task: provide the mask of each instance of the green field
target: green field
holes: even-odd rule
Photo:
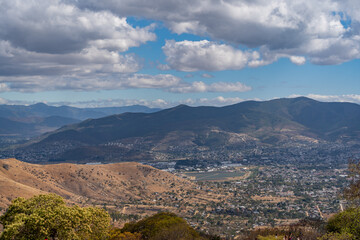
[[[191,177],[195,177],[195,180],[198,181],[225,181],[229,179],[230,178],[242,177],[245,173],[246,172],[242,172],[234,171],[236,172],[219,171],[216,171],[212,172],[190,172],[184,173],[188,176]]]

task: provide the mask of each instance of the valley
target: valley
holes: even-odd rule
[[[21,162],[14,159],[1,160],[0,169],[1,178],[0,185],[1,190],[0,203],[3,211],[12,199],[19,196],[28,197],[37,194],[51,192],[56,193],[66,198],[69,203],[75,203],[81,206],[96,206],[104,208],[109,212],[116,226],[121,226],[126,222],[148,216],[160,211],[171,211],[186,219],[191,225],[197,229],[224,237],[235,237],[250,229],[261,227],[286,225],[308,217],[314,219],[327,218],[340,210],[340,203],[346,206],[340,195],[342,189],[348,183],[346,165],[336,168],[331,168],[313,165],[295,166],[291,164],[261,165],[263,166],[236,164],[224,162],[220,165],[196,166],[188,166],[175,169],[167,169],[170,173],[148,166],[135,163],[101,164],[66,164],[38,165]],[[226,178],[195,179],[190,176],[206,174],[210,176],[215,173]],[[241,177],[225,179],[237,172]]]
[[[114,225],[120,227],[127,222],[140,219],[162,211],[170,211],[184,218],[196,229],[225,238],[235,239],[252,229],[287,226],[302,219],[324,221],[350,203],[343,200],[342,191],[350,182],[347,170],[349,159],[360,159],[360,145],[358,124],[360,109],[358,105],[343,103],[323,103],[305,98],[295,98],[258,102],[251,101],[220,108],[210,107],[190,107],[183,105],[152,113],[126,113],[95,119],[90,119],[74,124],[67,125],[27,141],[18,142],[10,139],[4,142],[0,157],[0,190],[0,207],[3,212],[13,199],[20,196],[26,197],[46,193],[55,193],[65,198],[68,203],[83,206],[96,206],[106,209],[110,214]]]

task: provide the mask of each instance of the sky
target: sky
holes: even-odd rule
[[[0,104],[30,104],[42,102],[52,105],[69,105],[83,107],[121,106],[139,104],[151,107],[170,107],[178,104],[223,106],[247,100],[267,100],[275,98],[305,96],[322,101],[342,101],[360,103],[360,0],[165,0],[0,0]]]

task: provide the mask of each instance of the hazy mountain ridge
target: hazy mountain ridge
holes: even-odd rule
[[[30,143],[24,149],[28,152],[45,155],[41,161],[55,160],[60,161],[74,160],[79,161],[108,161],[111,155],[112,161],[138,161],[151,159],[152,151],[160,150],[166,152],[172,149],[181,148],[185,151],[197,151],[202,148],[230,148],[234,149],[249,144],[279,145],[288,142],[304,141],[308,143],[322,141],[338,141],[343,142],[352,141],[359,142],[360,136],[360,105],[348,103],[325,103],[301,97],[290,99],[279,99],[262,102],[250,101],[223,107],[191,107],[183,105],[153,113],[127,113],[96,119],[90,119],[76,124],[70,125],[49,133]],[[32,162],[31,158],[26,160]]]
[[[38,103],[36,104],[27,106],[21,105],[0,105],[0,129],[0,133],[4,136],[8,136],[31,137],[42,134],[49,131],[53,131],[62,126],[80,122],[84,119],[105,117],[105,116],[127,112],[155,112],[161,109],[149,108],[144,106],[136,105],[132,106],[116,107],[86,108],[79,108],[67,106],[59,106],[61,107],[50,106],[43,103]]]

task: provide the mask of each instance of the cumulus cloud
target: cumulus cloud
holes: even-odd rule
[[[171,68],[182,71],[186,71],[188,72],[201,70],[216,71],[231,69],[241,69],[245,67],[250,57],[251,59],[251,53],[244,52],[240,50],[237,50],[230,46],[223,44],[219,44],[205,40],[201,41],[186,41],[176,42],[172,40],[167,40],[166,43],[162,48],[166,56],[166,59]]]
[[[165,101],[164,99],[156,99],[152,100],[142,99],[99,99],[95,100],[84,101],[68,102],[54,102],[48,103],[48,104],[56,106],[61,106],[65,105],[82,108],[86,108],[107,107],[117,107],[124,106],[141,105],[154,108],[166,108],[177,105],[174,103]]]
[[[86,48],[78,52],[61,54],[55,54],[31,52],[21,48],[14,48],[9,41],[0,41],[0,62],[5,63],[0,66],[0,76],[32,76],[36,75],[43,76],[55,76],[59,75],[76,76],[103,73],[126,73],[138,71],[141,67],[141,63],[135,55],[129,54],[122,55],[117,52],[110,51],[106,49],[99,49],[95,47]]]
[[[189,41],[187,40],[179,42],[175,42],[174,40],[167,40],[165,45],[162,48],[166,57],[166,59],[169,65],[161,65],[164,66],[181,71],[189,72],[203,70],[211,71],[234,70],[238,70],[248,66],[251,67],[258,67],[270,64],[276,61],[280,58],[289,58],[294,64],[301,65],[305,63],[306,61],[305,57],[301,56],[294,56],[284,52],[277,52],[271,51],[265,47],[261,47],[258,51],[243,51],[226,44],[220,44],[216,42],[206,40],[198,41]],[[209,76],[204,74],[201,76]]]
[[[171,69],[169,65],[165,64],[158,64],[157,67],[157,69],[164,71],[169,70]]]
[[[68,77],[53,77],[51,78],[38,76],[12,77],[0,78],[0,81],[8,81],[1,84],[6,87],[8,91],[29,92],[51,91],[56,90],[94,91],[96,91],[100,89],[105,90],[124,89],[131,88],[156,88],[165,89],[183,84],[181,79],[169,74],[150,75],[144,74],[119,74],[115,75],[113,74],[110,76],[104,76],[100,77],[94,76],[88,76],[72,78]]]
[[[16,91],[21,92],[33,92],[62,90],[91,91],[136,88],[153,88],[176,93],[201,92],[238,92],[249,91],[251,88],[241,83],[219,83],[207,84],[203,82],[196,82],[188,83],[179,78],[169,74],[150,75],[137,73],[142,67],[141,59],[132,54],[121,54],[130,48],[157,39],[152,31],[153,25],[135,28],[128,24],[126,18],[121,17],[105,9],[83,9],[78,7],[71,1],[52,0],[48,1],[42,0],[37,2],[16,0],[14,1],[2,1],[0,20],[0,64],[0,92]],[[202,42],[198,48],[205,47],[210,60],[218,60],[208,69],[225,69],[229,67],[241,68],[247,53],[236,50],[229,46]],[[158,65],[158,69],[170,70],[169,64]]]
[[[306,60],[305,57],[301,56],[290,56],[290,58],[289,58],[291,62],[297,65],[301,65],[305,64]]]
[[[243,92],[250,91],[251,87],[239,82],[231,83],[233,82],[218,82],[210,84],[207,84],[201,81],[197,81],[195,82],[189,83],[185,83],[178,86],[167,89],[167,91],[177,93],[181,93],[202,92]]]
[[[102,86],[111,88],[104,83],[106,78],[118,79],[118,81],[112,81],[116,87],[125,86],[131,79],[118,83],[131,73],[139,71],[142,67],[142,60],[133,54],[120,54],[132,47],[136,47],[149,41],[154,41],[157,37],[152,31],[154,26],[138,27],[132,27],[124,17],[120,17],[108,11],[95,11],[80,9],[74,5],[58,0],[23,1],[19,0],[9,1],[0,1],[0,91],[39,91],[65,89],[78,89],[83,86],[85,90],[101,90]]]
[[[262,47],[268,50],[276,59],[283,54],[290,56],[303,56],[314,64],[339,64],[359,57],[360,15],[359,0],[326,0],[322,1],[302,0],[291,1],[283,0],[267,0],[245,1],[223,0],[207,1],[172,1],[154,0],[145,1],[141,0],[121,0],[117,1],[107,0],[100,1],[90,0],[67,0],[75,3],[78,7],[86,9],[108,10],[120,15],[130,15],[163,21],[174,33],[190,33],[203,36],[209,36],[217,41],[224,41],[231,44],[242,45],[252,48]],[[253,66],[259,66],[269,64],[270,60],[258,60],[258,62],[253,62]],[[294,58],[290,60],[296,64],[303,64],[304,58]],[[348,26],[343,25],[344,18],[349,19]],[[242,64],[236,64],[236,69],[241,69]],[[185,70],[192,69],[186,67]]]
[[[0,77],[0,92],[10,91],[25,92],[33,92],[48,91],[63,90],[86,91],[96,91],[100,89],[104,90],[127,89],[149,88],[158,89],[168,92],[179,93],[217,92],[241,92],[250,91],[251,87],[239,82],[232,83],[222,82],[207,84],[201,81],[197,82],[188,82],[184,81],[180,78],[170,74],[162,74],[154,75],[134,73],[135,74],[114,74],[107,76],[90,76],[86,75],[82,77],[77,76],[76,78],[58,76],[50,78],[41,76],[27,76],[23,77],[15,76]]]
[[[0,28],[0,38],[11,43],[14,47],[18,47],[28,51],[46,53],[63,53],[76,52],[92,46],[102,49],[121,51],[125,51],[131,47],[137,46],[148,41],[155,40],[156,36],[150,30],[151,26],[143,28],[134,28],[127,23],[126,18],[119,17],[107,11],[99,11],[95,12],[87,10],[82,10],[74,5],[64,3],[59,0],[51,0],[29,1],[15,0],[13,1],[1,1]]]
[[[212,40],[194,41],[181,41],[167,40],[163,48],[168,63],[157,65],[158,69],[165,70],[174,69],[187,72],[202,70],[210,71],[237,70],[247,67],[258,67],[270,64],[281,58],[287,58],[295,64],[302,65],[307,61],[317,64],[339,64],[360,57],[360,6],[358,0],[326,0],[322,1],[302,0],[265,0],[245,1],[223,0],[206,1],[122,0],[115,1],[111,0],[42,0],[34,1],[16,0],[10,1],[0,0],[0,92],[13,91],[29,92],[66,89],[90,91],[106,89],[141,88],[157,88],[172,92],[226,92],[231,90],[239,92],[248,91],[249,87],[240,83],[227,83],[209,84],[202,82],[187,83],[175,77],[163,74],[153,76],[136,73],[142,68],[142,60],[127,51],[133,47],[137,47],[150,41],[155,41],[154,24],[134,28],[125,17],[134,16],[160,21],[177,34],[190,33],[205,37]]]

